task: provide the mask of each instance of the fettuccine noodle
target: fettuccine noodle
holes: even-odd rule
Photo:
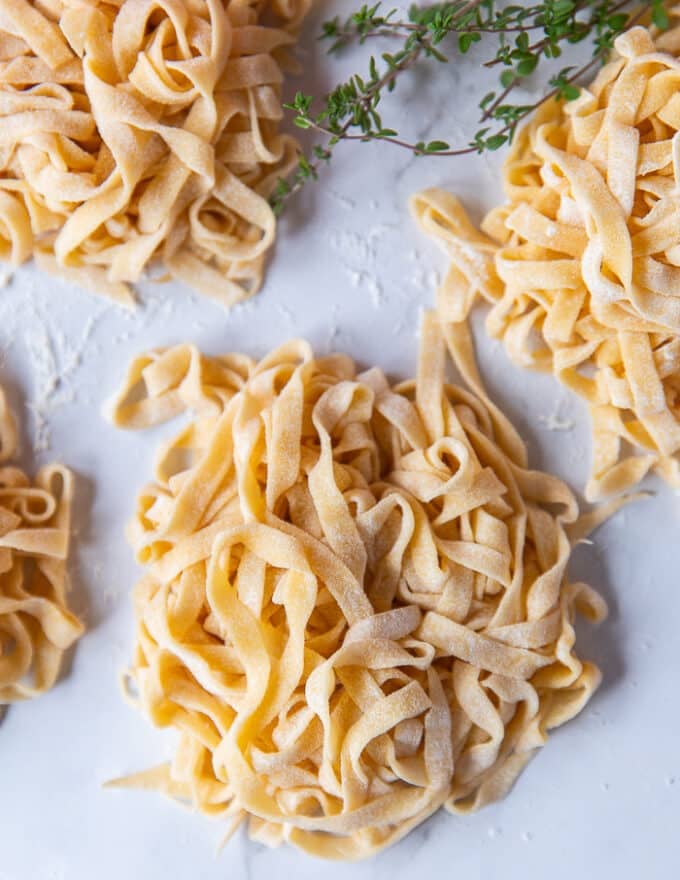
[[[478,296],[493,304],[486,323],[489,334],[502,338],[511,357],[522,366],[550,371],[589,403],[593,430],[593,464],[585,496],[593,501],[635,486],[651,468],[680,487],[680,58],[680,27],[661,35],[655,45],[649,31],[638,26],[616,40],[616,55],[577,100],[567,104],[549,103],[517,137],[503,169],[507,202],[491,212],[482,223],[483,234],[473,228],[456,198],[434,189],[413,198],[413,211],[423,228],[438,239],[453,262],[437,296],[441,319],[453,323],[465,321]]]
[[[266,199],[278,179],[296,162],[296,144],[280,133],[282,65],[309,0],[41,0],[2,0],[0,7],[0,258],[16,266],[33,256],[43,268],[128,305],[134,302],[130,287],[157,260],[168,274],[227,306],[255,293],[261,284],[265,256],[275,237],[275,219]]]
[[[307,342],[291,341],[257,363],[243,355],[205,357],[189,344],[152,352],[135,360],[113,408],[113,421],[121,427],[144,428],[190,410],[194,419],[159,454],[154,482],[142,492],[129,536],[147,572],[135,590],[136,648],[131,674],[141,708],[157,726],[179,730],[180,740],[173,762],[112,784],[159,789],[235,826],[247,819],[251,837],[273,846],[285,840],[315,855],[335,859],[361,859],[393,843],[442,806],[460,814],[501,798],[550,730],[578,714],[597,686],[600,672],[574,655],[574,615],[602,620],[607,608],[593,589],[565,578],[578,507],[567,486],[552,476],[526,469],[526,449],[510,424],[483,392],[464,324],[441,327],[431,313],[425,317],[417,380],[391,386],[379,368],[359,373],[352,359],[340,354],[315,359]],[[446,345],[471,389],[446,383]]]
[[[67,609],[66,596],[68,582],[66,564],[68,554],[73,480],[71,472],[60,464],[41,468],[32,486],[24,472],[5,463],[16,451],[17,434],[14,421],[8,408],[4,392],[0,390],[0,706],[34,697],[50,689],[56,681],[64,653],[83,633],[82,623]]]

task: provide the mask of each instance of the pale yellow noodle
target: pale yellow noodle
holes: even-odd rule
[[[267,199],[279,175],[284,175],[296,161],[296,142],[277,131],[282,112],[280,90],[289,47],[310,0],[121,0],[57,0],[40,4],[23,0],[1,0],[0,5],[0,257],[16,266],[34,255],[42,268],[127,305],[134,301],[130,286],[153,264],[160,261],[168,274],[227,306],[255,293],[261,285],[265,255],[274,241],[276,221]]]
[[[479,297],[492,305],[486,324],[489,334],[502,338],[511,357],[522,366],[550,371],[589,403],[593,433],[593,462],[585,497],[595,501],[631,488],[652,468],[675,486],[680,486],[680,95],[679,27],[660,36],[658,48],[647,30],[638,26],[617,39],[615,57],[576,101],[566,104],[549,103],[519,132],[504,167],[505,202],[486,217],[480,233],[472,227],[459,202],[447,193],[432,189],[413,198],[412,207],[419,224],[442,244],[452,263],[437,296],[441,319],[454,323],[464,321]]]
[[[56,681],[64,653],[83,633],[83,625],[67,608],[66,594],[68,587],[67,564],[73,484],[72,472],[60,465],[50,465],[39,470],[33,485],[20,469],[5,464],[16,450],[16,427],[3,392],[0,388],[0,555],[0,706],[34,697],[50,689]]]
[[[241,354],[206,358],[188,344],[136,358],[111,412],[119,427],[145,428],[189,410],[193,418],[157,457],[155,480],[141,493],[129,536],[146,573],[135,590],[136,649],[130,674],[141,708],[157,726],[175,728],[181,737],[172,763],[112,784],[161,790],[236,825],[246,818],[251,837],[273,846],[285,840],[319,857],[361,859],[398,840],[442,805],[454,813],[474,810],[504,795],[550,729],[577,715],[599,683],[599,670],[575,656],[573,619],[577,610],[598,621],[607,611],[597,592],[565,578],[577,505],[566,485],[547,474],[527,470],[525,448],[511,425],[483,394],[464,324],[441,326],[431,312],[424,320],[418,378],[392,387],[379,369],[361,371],[343,354],[315,358],[307,342],[291,341],[257,363]],[[446,382],[447,349],[475,392]]]

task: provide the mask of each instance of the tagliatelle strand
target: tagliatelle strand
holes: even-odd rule
[[[0,7],[0,47],[8,41],[8,53],[0,56],[0,258],[17,266],[34,255],[40,267],[129,306],[134,302],[130,284],[140,280],[147,269],[160,261],[167,273],[228,307],[257,291],[261,283],[265,256],[274,241],[276,222],[267,198],[275,184],[296,162],[296,142],[277,131],[282,114],[280,89],[292,36],[309,4],[309,0],[284,3],[273,0],[126,0],[120,3],[57,0],[49,5],[15,0]]]
[[[50,465],[39,470],[33,485],[20,469],[5,464],[16,451],[16,427],[4,394],[0,389],[0,569],[0,706],[38,696],[52,687],[58,676],[63,655],[83,633],[83,625],[67,608],[66,594],[68,587],[67,563],[74,476],[62,465]]]
[[[257,362],[240,354],[209,358],[187,344],[137,357],[111,410],[118,427],[144,428],[189,411],[192,417],[178,436],[160,449],[153,482],[142,491],[128,535],[146,572],[135,590],[136,648],[130,675],[140,707],[157,726],[177,729],[180,738],[173,762],[111,784],[160,790],[231,823],[230,832],[245,819],[252,838],[273,846],[286,841],[319,857],[362,859],[398,840],[443,805],[453,813],[474,810],[503,795],[551,729],[577,714],[600,682],[597,668],[574,655],[574,613],[599,621],[607,610],[597,592],[565,578],[577,505],[568,488],[554,477],[526,469],[526,453],[515,431],[483,393],[469,340],[440,325],[432,313],[425,316],[417,380],[391,385],[379,368],[360,372],[350,358],[339,354],[316,358],[307,342],[291,341]],[[476,387],[473,392],[446,382],[447,349]]]
[[[680,279],[680,117],[677,95],[680,84],[680,60],[660,47],[672,47],[679,28],[660,36],[658,49],[648,31],[638,26],[616,39],[616,56],[576,101],[566,104],[547,103],[518,135],[503,168],[507,202],[486,216],[480,233],[473,228],[456,198],[434,189],[413,197],[412,210],[421,227],[441,243],[452,262],[437,297],[441,319],[454,325],[464,321],[479,296],[492,306],[486,325],[490,335],[502,338],[511,357],[522,366],[550,371],[589,402],[593,433],[593,463],[585,497],[594,501],[631,489],[653,468],[674,485],[680,485],[680,302],[676,293]]]

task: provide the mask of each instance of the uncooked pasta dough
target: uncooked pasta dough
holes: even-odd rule
[[[274,240],[275,219],[266,199],[276,182],[297,160],[294,140],[280,133],[282,67],[308,0],[44,0],[2,0],[0,14],[0,257],[16,266],[34,255],[40,267],[129,305],[133,300],[130,287],[156,261],[169,275],[228,306],[256,292],[261,282],[265,255]]]
[[[82,634],[83,626],[67,608],[66,595],[68,580],[66,566],[69,545],[70,513],[73,491],[73,477],[69,470],[59,465],[50,465],[40,470],[33,485],[20,469],[6,465],[16,448],[16,428],[3,393],[0,389],[0,706],[34,697],[48,690],[56,681],[64,653]]]
[[[306,342],[291,341],[257,363],[244,355],[205,357],[189,344],[152,352],[135,360],[112,411],[115,425],[141,429],[190,410],[192,419],[176,438],[161,448],[154,481],[140,495],[129,536],[147,573],[135,589],[136,647],[130,678],[141,708],[156,725],[178,730],[179,742],[173,762],[113,784],[159,789],[235,826],[246,820],[251,837],[272,846],[285,840],[319,857],[361,859],[398,840],[441,806],[453,812],[468,812],[503,796],[550,730],[578,714],[597,686],[600,672],[574,654],[574,613],[599,621],[607,611],[597,592],[566,577],[577,515],[575,499],[561,480],[527,468],[525,448],[513,428],[483,392],[464,324],[443,329],[431,313],[425,319],[417,379],[392,386],[378,368],[362,372],[342,353],[316,359]],[[446,382],[446,345],[471,390]]]
[[[474,230],[455,197],[433,189],[414,198],[413,207],[420,224],[442,244],[453,262],[439,291],[438,307],[443,321],[464,321],[478,296],[492,304],[486,325],[490,334],[502,338],[513,360],[524,366],[549,371],[587,400],[592,418],[594,451],[586,497],[594,501],[634,486],[652,468],[676,486],[680,485],[680,120],[680,27],[661,35],[656,46],[647,30],[637,27],[617,39],[615,57],[575,102],[547,104],[517,136],[505,164],[504,181],[507,202],[491,212],[482,223],[483,234]]]

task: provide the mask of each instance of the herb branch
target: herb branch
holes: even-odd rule
[[[573,100],[579,95],[578,80],[607,58],[616,37],[647,14],[660,30],[670,25],[663,0],[648,0],[642,4],[623,0],[549,0],[533,5],[501,5],[493,0],[460,0],[410,8],[407,18],[399,17],[396,10],[383,11],[382,2],[363,6],[343,20],[338,17],[324,23],[320,40],[330,42],[329,52],[335,53],[382,37],[400,43],[398,50],[370,56],[367,73],[354,75],[338,85],[323,99],[300,92],[284,107],[295,114],[293,122],[300,128],[318,133],[323,138],[307,156],[302,155],[292,176],[278,181],[270,200],[275,213],[280,214],[287,200],[311,180],[317,180],[321,167],[330,161],[340,141],[382,141],[420,155],[456,156],[495,150],[511,142],[518,124],[548,99]],[[445,65],[452,54],[465,55],[475,44],[495,38],[495,52],[483,65],[489,68],[501,66],[498,89],[485,94],[479,102],[479,128],[466,146],[454,147],[445,139],[411,142],[384,123],[378,108],[383,95],[394,90],[400,77],[422,59]],[[560,58],[565,46],[587,40],[592,43],[592,59],[580,66],[565,66],[548,80],[546,91],[532,104],[511,103],[510,97],[523,80],[535,73],[542,60]]]

